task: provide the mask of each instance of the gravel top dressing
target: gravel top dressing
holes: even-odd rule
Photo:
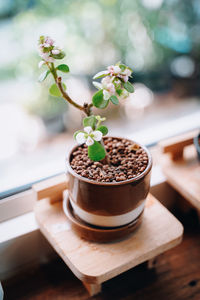
[[[78,147],[72,154],[71,166],[74,171],[81,176],[99,182],[118,182],[133,178],[141,174],[146,168],[148,164],[148,156],[145,150],[135,143],[125,139],[117,139],[109,137],[104,138],[104,142],[105,148],[109,156],[110,161],[110,165],[105,163],[91,161],[88,156],[87,150],[87,146],[85,144]]]

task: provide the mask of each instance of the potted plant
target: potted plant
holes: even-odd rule
[[[91,103],[77,104],[68,94],[65,86],[59,72],[69,73],[69,68],[66,64],[62,64],[55,66],[56,61],[64,58],[65,54],[59,47],[55,46],[54,42],[50,37],[41,36],[39,40],[39,51],[42,59],[38,67],[45,66],[46,70],[39,76],[39,81],[45,80],[50,73],[53,76],[54,82],[49,89],[50,94],[54,96],[61,96],[69,103],[84,113],[83,124],[83,128],[74,133],[74,137],[78,144],[69,152],[66,162],[69,179],[69,198],[64,205],[64,210],[68,217],[75,231],[82,237],[90,240],[103,241],[107,241],[123,237],[133,231],[141,221],[147,195],[149,191],[150,183],[150,173],[152,166],[152,160],[149,151],[143,146],[133,141],[120,137],[108,137],[108,128],[103,124],[105,118],[92,113],[93,106],[103,110],[110,104],[119,105],[119,101],[129,96],[129,94],[134,92],[133,87],[129,80],[133,71],[127,66],[120,62],[114,65],[109,66],[106,70],[98,73],[92,78],[95,80],[100,80],[100,82],[94,81],[93,84],[99,90],[93,95]]]

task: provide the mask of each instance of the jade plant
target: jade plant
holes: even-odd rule
[[[56,65],[56,62],[64,58],[65,57],[65,53],[60,47],[56,46],[54,40],[47,36],[40,36],[39,41],[39,53],[42,60],[39,63],[39,68],[44,67],[47,69],[39,76],[39,81],[42,82],[51,74],[53,78],[54,82],[49,89],[49,93],[53,96],[58,97],[62,97],[69,103],[84,113],[86,115],[83,119],[83,130],[79,130],[75,132],[74,137],[78,144],[86,144],[88,148],[88,155],[91,160],[96,161],[104,160],[109,161],[109,159],[104,146],[102,137],[108,134],[108,128],[101,123],[105,121],[105,118],[98,115],[97,116],[93,115],[92,110],[94,106],[100,109],[104,109],[108,106],[110,102],[115,105],[119,105],[119,100],[129,97],[129,93],[133,93],[134,89],[129,80],[131,77],[132,72],[131,68],[119,62],[114,65],[108,66],[107,69],[96,74],[93,78],[95,80],[101,80],[100,82],[96,81],[93,81],[93,85],[99,90],[93,95],[91,103],[85,103],[81,105],[74,101],[67,92],[67,88],[63,81],[62,77],[60,76],[60,72],[69,73],[70,70],[68,65],[64,64],[60,64]]]

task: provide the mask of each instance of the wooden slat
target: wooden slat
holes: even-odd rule
[[[185,149],[184,160],[173,161],[167,154],[161,155],[160,160],[162,167],[163,172],[167,179],[167,182],[187,200],[191,204],[197,209],[200,210],[200,164],[198,160],[196,150],[194,146],[190,145]]]
[[[167,179],[168,183],[188,201],[193,206],[200,211],[200,164],[197,156],[197,152],[193,143],[193,138],[198,135],[198,130],[196,130],[177,137],[160,142],[159,146],[162,151],[159,156],[159,163],[161,164],[163,172]],[[180,160],[182,151],[184,147],[184,156]],[[180,158],[175,160],[174,158]],[[171,152],[172,156],[169,155]]]
[[[100,284],[90,284],[83,282],[83,284],[87,290],[90,296],[93,296],[101,292],[102,285]]]
[[[61,175],[56,176],[46,180],[40,182],[34,185],[33,186],[32,188],[35,193],[36,199],[39,200],[46,198],[48,198],[50,199],[50,203],[52,203],[63,200],[62,199],[63,193],[64,190],[68,188],[68,180],[66,175],[65,174],[61,174]]]
[[[198,130],[194,130],[194,131],[186,133],[182,135],[173,137],[166,140],[160,142],[159,145],[163,153],[171,153],[173,161],[183,157],[183,151],[184,147],[185,147],[192,144],[193,142],[194,137],[197,136],[198,132],[199,132]]]

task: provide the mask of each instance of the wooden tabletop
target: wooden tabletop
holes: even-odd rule
[[[42,232],[53,247],[62,258],[75,275],[83,282],[95,284],[101,283],[134,267],[139,264],[152,258],[175,246],[181,242],[183,231],[183,226],[165,207],[156,200],[153,196],[149,195],[147,201],[142,224],[135,233],[123,240],[115,243],[100,244],[88,242],[78,237],[71,229],[67,219],[63,212],[62,206],[62,202],[58,202],[54,204],[49,204],[48,199],[41,200],[36,203],[35,212],[36,218]]]
[[[110,280],[104,284],[102,293],[92,298],[96,300],[106,300],[110,299],[121,300],[150,300],[154,299],[171,300],[200,300],[200,270],[199,266],[200,258],[200,229],[197,223],[197,216],[193,213],[188,215],[175,214],[183,223],[185,228],[183,242],[176,247],[162,254],[159,259],[155,269],[150,270],[146,268],[145,264],[140,265]],[[69,300],[86,300],[91,299],[81,283],[66,266],[63,260],[57,256],[56,259],[50,262],[44,262],[40,265],[27,269],[11,279],[2,282],[5,294],[5,300]]]

